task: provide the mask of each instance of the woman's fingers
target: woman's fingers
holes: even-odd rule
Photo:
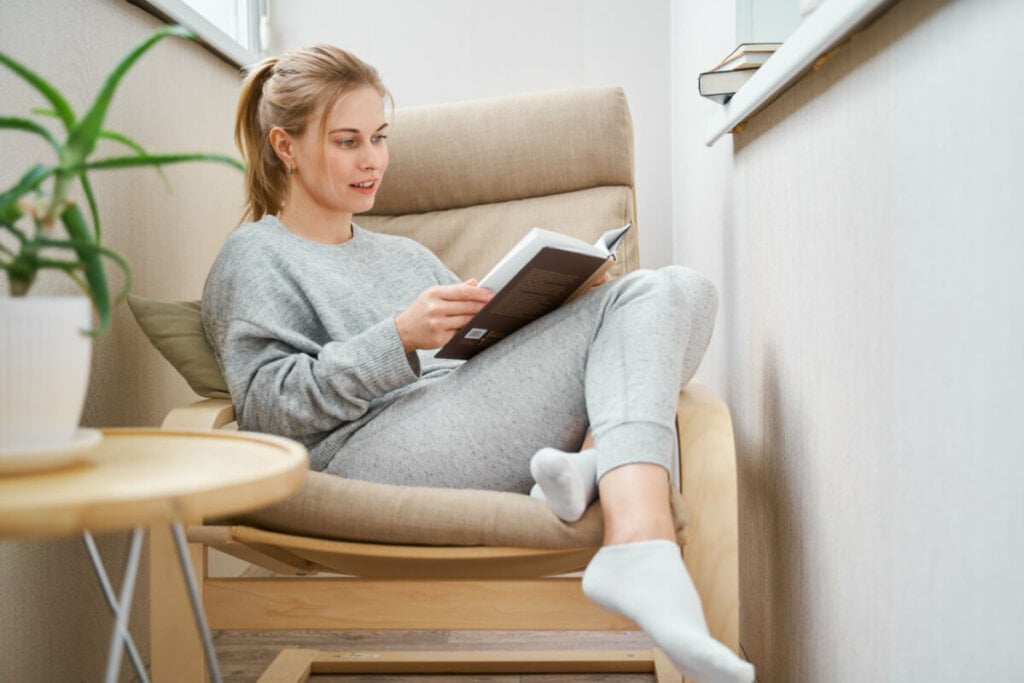
[[[395,319],[399,334],[407,351],[418,349],[437,348],[449,340],[454,332],[467,323],[494,295],[491,291],[478,287],[474,279],[457,285],[444,285],[431,288],[425,291],[405,310]]]

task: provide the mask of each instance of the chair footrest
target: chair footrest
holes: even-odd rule
[[[681,677],[661,651],[656,649],[636,650],[555,650],[540,651],[478,650],[452,651],[328,651],[308,649],[284,649],[259,679],[259,683],[303,683],[311,674],[334,673],[367,674],[469,674],[620,673],[654,673],[658,683],[679,682]]]

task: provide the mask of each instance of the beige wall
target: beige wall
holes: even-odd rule
[[[93,175],[107,243],[127,256],[134,268],[135,293],[166,298],[198,298],[207,271],[225,234],[236,224],[241,210],[241,174],[225,166],[193,165],[166,168],[169,191],[155,170],[105,172]],[[80,541],[63,539],[0,543],[0,681],[61,681],[98,680],[102,675],[111,621]],[[238,86],[236,70],[192,43],[168,38],[148,53],[125,78],[112,106],[107,126],[129,135],[152,151],[213,151],[234,154],[232,138],[233,114]],[[131,48],[162,23],[122,0],[5,0],[0,5],[0,48],[53,81],[79,112],[86,107],[108,71]],[[84,424],[91,426],[157,425],[170,406],[195,396],[143,338],[125,306],[118,308],[112,333],[97,342]],[[47,151],[26,135],[0,131],[0,187],[7,187],[29,164]],[[0,73],[0,113],[20,116],[45,102],[5,70]],[[127,535],[115,534],[99,540],[118,581],[127,547]],[[132,628],[143,646],[147,640],[145,592],[140,589]],[[36,293],[74,293],[74,286],[56,277],[46,277]]]
[[[1019,383],[1024,374],[1024,283],[1021,209],[1024,81],[1009,71],[1024,14],[1020,0],[902,0],[823,65],[751,120],[745,131],[704,148],[703,126],[715,107],[694,94],[695,75],[732,47],[733,10],[710,3],[679,3],[673,19],[675,83],[675,201],[677,260],[710,271],[720,284],[723,297],[719,326],[701,376],[724,390],[734,412],[741,482],[741,640],[765,683],[873,681],[1011,681],[1022,677],[1015,655],[1024,634],[1024,505],[1024,428]]]

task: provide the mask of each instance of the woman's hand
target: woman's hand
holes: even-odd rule
[[[441,347],[495,295],[490,290],[478,287],[476,279],[455,285],[443,285],[430,288],[421,293],[410,306],[394,319],[406,353],[419,349],[431,349]]]
[[[592,284],[591,289],[596,288],[609,282],[613,279],[613,277],[610,271],[606,271],[601,277]]]

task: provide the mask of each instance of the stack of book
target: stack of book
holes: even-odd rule
[[[740,45],[711,70],[701,73],[698,80],[698,88],[700,95],[724,105],[770,57],[782,43],[745,43]]]

